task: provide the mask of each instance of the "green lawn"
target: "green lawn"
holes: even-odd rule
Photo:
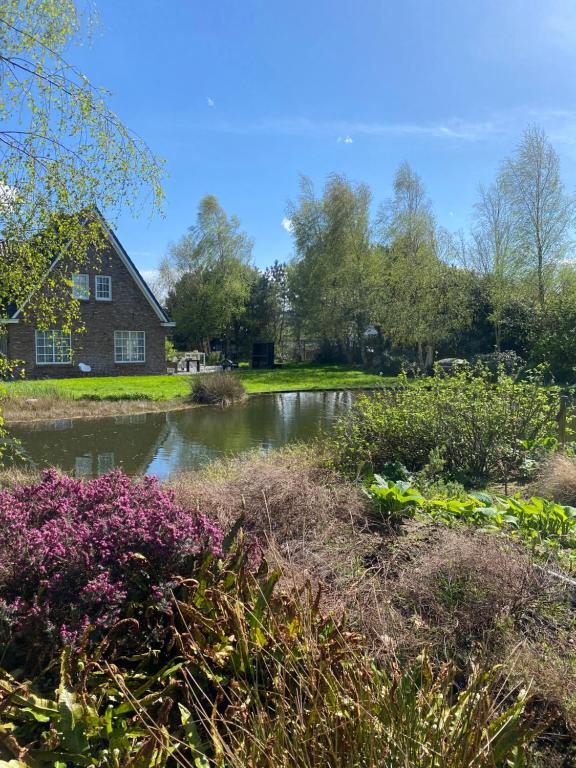
[[[154,400],[170,400],[188,395],[190,377],[170,375],[152,376],[99,377],[76,379],[59,379],[43,381],[16,382],[8,385],[9,396],[35,397],[59,395],[67,395],[75,399],[85,398],[111,400],[144,398]],[[393,381],[392,377],[381,377],[350,366],[337,365],[293,364],[272,370],[254,370],[242,368],[235,374],[240,377],[248,393],[260,393],[286,391],[359,388],[369,388]]]
[[[240,370],[239,375],[249,393],[307,390],[365,388],[375,387],[393,381],[395,377],[382,377],[351,366],[339,365],[294,364],[271,370]]]

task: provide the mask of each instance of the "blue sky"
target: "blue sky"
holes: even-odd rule
[[[290,256],[293,243],[282,225],[287,201],[297,196],[300,173],[311,177],[319,190],[329,172],[338,172],[371,185],[376,205],[388,197],[396,165],[406,159],[423,177],[440,223],[452,229],[467,226],[478,183],[490,181],[503,157],[512,150],[530,121],[543,125],[561,155],[564,179],[570,189],[576,188],[576,2],[569,0],[296,0],[217,0],[96,0],[102,23],[91,44],[73,50],[70,57],[94,82],[112,91],[111,106],[167,163],[165,218],[120,218],[117,234],[139,267],[147,273],[156,267],[169,242],[178,239],[194,221],[197,203],[204,194],[215,194],[228,213],[235,213],[255,242],[255,261],[260,267]]]

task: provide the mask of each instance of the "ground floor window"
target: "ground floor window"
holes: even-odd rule
[[[145,362],[145,331],[115,331],[114,334],[115,363],[141,363]]]
[[[41,331],[37,330],[35,338],[36,350],[36,364],[62,364],[71,363],[71,355],[72,351],[71,338],[71,333],[60,330],[55,330]]]

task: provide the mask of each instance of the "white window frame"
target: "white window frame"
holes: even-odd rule
[[[90,288],[89,273],[76,273],[72,275],[72,295],[74,299],[81,301],[88,301],[90,298]],[[82,278],[82,283],[85,284],[81,287],[79,286],[80,278]]]
[[[72,365],[72,344],[71,333],[56,329],[44,330],[35,330],[35,359],[37,365]],[[68,351],[69,349],[68,359],[64,360],[56,360],[56,347],[54,334],[59,334],[61,338],[66,338],[68,342]],[[45,338],[43,346],[46,351],[51,347],[52,353],[52,360],[39,360],[39,335],[51,334],[50,344],[47,343]]]
[[[95,277],[94,296],[97,301],[112,301],[112,277],[108,275],[96,275]],[[108,289],[108,296],[99,296],[99,280],[103,280],[107,281]]]
[[[146,332],[142,330],[132,331],[134,330],[116,330],[114,333],[114,359],[116,364],[141,364],[146,362]],[[133,346],[131,351],[130,347],[134,342],[129,341],[137,334],[142,334],[142,359],[119,359],[118,352],[120,347],[124,352],[123,341],[119,342],[120,334],[125,335],[121,338],[127,338],[128,344],[127,348],[129,353],[135,348]]]

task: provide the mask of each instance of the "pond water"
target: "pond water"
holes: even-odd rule
[[[36,423],[11,429],[12,434],[20,441],[23,457],[35,467],[59,466],[65,472],[81,476],[97,476],[117,466],[129,474],[152,474],[164,479],[175,471],[197,468],[216,458],[256,449],[264,452],[298,441],[308,441],[328,431],[335,418],[350,408],[354,395],[350,392],[302,392],[252,397],[241,404],[224,409],[211,407],[93,419],[71,419]]]

